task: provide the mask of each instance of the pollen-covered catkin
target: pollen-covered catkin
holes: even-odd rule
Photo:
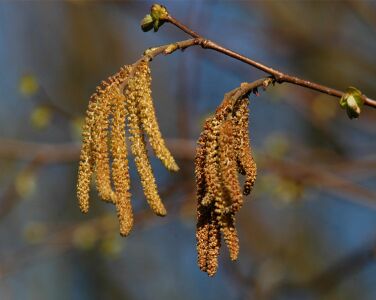
[[[209,276],[214,276],[217,271],[218,267],[218,258],[221,244],[221,240],[220,231],[218,223],[216,216],[212,215],[211,219],[209,224],[208,241],[207,262],[206,271]]]
[[[227,212],[227,208],[231,207],[231,211],[235,212],[239,210],[243,203],[243,197],[241,188],[239,182],[237,172],[235,149],[234,141],[234,132],[232,122],[231,120],[226,120],[221,127],[219,139],[219,155],[221,179],[222,180],[227,193],[229,194],[229,198],[231,199],[231,203],[226,203],[226,201],[222,201],[225,203],[226,207],[223,211]]]
[[[195,160],[195,173],[197,192],[196,190],[197,202],[197,221],[196,230],[197,252],[197,260],[199,268],[206,273],[207,267],[208,244],[209,234],[209,224],[210,220],[211,208],[207,206],[202,205],[202,199],[204,198],[206,191],[206,186],[204,170],[205,162],[206,158],[207,136],[207,131],[208,130],[204,129],[199,138],[197,144]]]
[[[144,96],[146,87],[141,85],[144,81],[140,78],[146,74],[141,73],[146,71],[142,68],[135,71],[135,76],[129,79],[127,88],[125,92],[126,104],[128,112],[128,120],[131,144],[131,149],[134,156],[137,169],[140,176],[145,196],[149,204],[149,205],[156,214],[162,216],[166,215],[166,210],[159,196],[151,166],[149,161],[140,119],[140,112],[138,108],[138,103]]]
[[[141,84],[143,87],[142,92],[142,96],[140,95],[138,103],[138,109],[140,113],[140,117],[142,125],[144,132],[148,135],[148,140],[154,152],[158,159],[160,159],[167,169],[173,171],[178,171],[179,168],[170,152],[167,148],[161,134],[157,120],[153,103],[151,93],[151,74],[149,64],[147,62],[140,64],[139,68],[141,76],[140,77]]]
[[[235,218],[234,213],[227,213],[221,217],[221,219],[219,223],[220,225],[221,231],[223,235],[225,243],[229,251],[231,260],[235,260],[238,258],[239,250],[239,241],[236,228],[235,227]]]
[[[125,135],[125,123],[126,113],[124,95],[119,92],[114,98],[114,106],[111,142],[111,150],[113,158],[112,173],[116,196],[114,201],[117,209],[121,235],[126,236],[128,235],[133,225],[133,215],[131,203],[130,184],[130,179],[128,167],[127,150]]]
[[[257,167],[253,157],[252,152],[248,130],[249,114],[249,100],[246,98],[242,99],[238,109],[235,114],[234,123],[235,128],[236,128],[235,132],[237,133],[235,146],[237,146],[236,153],[237,151],[237,160],[239,164],[239,168],[243,170],[246,176],[246,180],[244,185],[243,192],[244,195],[248,195],[252,189],[257,176]]]
[[[150,142],[156,154],[164,163],[168,169],[176,171],[178,168],[173,158],[167,149],[160,133],[153,106],[150,87],[151,74],[146,61],[138,61],[133,66],[123,66],[119,72],[102,82],[90,99],[89,106],[83,129],[83,141],[80,159],[77,188],[77,195],[81,211],[87,213],[89,208],[89,195],[91,178],[94,173],[96,177],[96,184],[100,197],[104,200],[115,204],[117,211],[120,227],[120,233],[125,236],[129,234],[133,224],[133,215],[131,203],[130,183],[125,132],[128,117],[128,125],[131,136],[131,150],[135,157],[135,161],[141,180],[144,192],[149,204],[155,213],[162,216],[166,215],[166,210],[158,194],[155,181],[147,153],[144,137],[144,133],[150,134]],[[110,153],[113,157],[111,165]]]
[[[243,193],[248,194],[252,188],[256,177],[256,165],[252,157],[248,131],[248,100],[245,93],[239,93],[244,86],[239,89],[236,89],[226,94],[223,101],[216,111],[214,116],[206,120],[204,127],[197,144],[195,163],[195,171],[197,190],[197,222],[196,231],[198,263],[201,270],[212,276],[216,273],[218,266],[218,259],[221,235],[222,234],[230,255],[231,260],[236,260],[239,253],[239,240],[235,224],[235,215],[243,205]],[[238,172],[246,176],[246,182],[243,192],[239,182]]]
[[[92,97],[91,96],[89,104],[82,133],[83,137],[82,147],[80,157],[79,169],[78,173],[77,192],[77,196],[79,204],[80,209],[83,213],[87,213],[89,209],[89,197],[90,187],[93,170],[92,143],[92,127],[94,123],[94,118],[97,108],[96,98]]]
[[[214,117],[207,119],[205,126],[207,133],[207,138],[206,157],[204,169],[205,178],[206,186],[206,194],[202,202],[203,205],[208,205],[214,201],[221,199],[221,182],[219,176],[219,168],[218,145],[218,139],[220,127],[220,122]]]
[[[104,90],[98,95],[98,108],[95,123],[93,129],[94,156],[96,173],[96,181],[97,189],[101,198],[106,201],[113,201],[115,195],[112,189],[110,174],[110,165],[108,144],[109,132],[109,119],[111,112],[111,108],[113,93],[113,86],[103,81]]]

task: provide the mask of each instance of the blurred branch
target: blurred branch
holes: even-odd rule
[[[91,229],[95,230],[97,238],[105,237],[112,233],[117,234],[117,228],[118,224],[117,219],[107,214],[104,215],[93,217],[77,223],[66,225],[61,229],[48,227],[49,232],[40,244],[36,245],[31,244],[17,251],[12,253],[10,259],[2,256],[0,260],[0,280],[1,280],[8,276],[29,265],[34,263],[38,260],[44,260],[57,255],[60,255],[68,251],[76,248],[75,237],[76,230],[83,227],[91,228]],[[146,209],[143,209],[135,213],[135,217],[139,230],[143,224],[156,223],[163,218],[154,218],[154,215]],[[177,193],[185,186],[173,184],[173,185],[167,187],[160,193],[164,198],[169,197],[173,194]],[[110,217],[112,222],[108,222]]]
[[[33,160],[41,164],[64,163],[76,162],[79,160],[79,156],[81,145],[77,143],[51,144],[47,143],[42,143],[28,142],[10,139],[0,139],[0,159],[17,160]],[[168,139],[167,143],[169,147],[173,149],[173,151],[178,159],[189,160],[193,159],[196,142],[192,140],[182,139]]]
[[[363,268],[376,259],[376,241],[373,242],[354,252],[335,263],[307,282],[299,283],[295,283],[285,282],[278,286],[272,293],[275,295],[288,294],[295,293],[299,291],[304,291],[311,290],[320,292],[322,294],[330,292],[330,290],[334,288],[344,280]]]
[[[315,167],[311,164],[299,163],[286,160],[273,159],[272,157],[265,156],[263,161],[265,165],[263,166],[286,176],[290,177],[299,182],[309,186],[315,187],[315,188],[328,190],[340,197],[353,203],[361,205],[371,209],[376,209],[376,193],[343,178],[337,176],[321,168]]]
[[[21,198],[21,196],[17,190],[16,185],[17,176],[21,175],[19,174],[24,174],[34,172],[34,173],[39,169],[41,165],[34,159],[29,162],[20,170],[16,176],[8,186],[3,193],[0,198],[0,220],[10,212],[18,203]]]
[[[376,209],[376,193],[318,167],[313,167],[312,164],[300,163],[279,159],[274,159],[264,155],[259,158],[265,168],[283,175],[291,177],[300,182],[318,188],[323,188],[331,191],[342,198],[352,202],[369,208]],[[75,143],[59,144],[43,144],[13,140],[0,139],[0,159],[33,160],[34,163],[42,165],[44,164],[65,163],[77,162],[79,158],[80,145]],[[176,158],[182,160],[193,160],[195,152],[196,142],[188,139],[167,139],[167,144]],[[355,160],[354,167],[358,166],[364,169],[364,165]],[[339,165],[335,163],[336,168]]]

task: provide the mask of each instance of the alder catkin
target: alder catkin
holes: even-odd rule
[[[144,134],[149,135],[150,143],[157,156],[169,170],[178,171],[175,161],[166,147],[161,135],[155,114],[150,91],[151,76],[148,62],[139,61],[131,66],[125,66],[117,73],[101,83],[95,93],[91,96],[83,130],[83,138],[78,175],[77,194],[80,210],[85,213],[89,211],[89,197],[91,177],[95,175],[97,189],[101,198],[106,201],[113,203],[116,207],[120,226],[120,233],[124,236],[128,235],[133,225],[133,215],[131,203],[130,180],[128,164],[126,138],[125,134],[127,126],[130,133],[131,148],[146,198],[150,206],[155,213],[162,216],[166,215],[166,210],[158,194],[154,177],[147,153]]]
[[[213,201],[220,200],[222,191],[221,190],[221,182],[219,176],[219,168],[218,145],[218,139],[220,127],[220,122],[214,117],[207,119],[205,126],[207,133],[207,139],[206,156],[204,170],[206,186],[206,194],[202,202],[203,205],[209,205]]]
[[[226,94],[223,101],[216,111],[214,116],[206,120],[204,127],[197,144],[195,163],[195,171],[197,190],[197,222],[196,231],[198,264],[199,268],[211,277],[217,272],[221,233],[229,252],[231,260],[236,260],[239,253],[239,240],[235,224],[235,215],[243,204],[243,193],[248,194],[252,189],[256,176],[256,165],[252,157],[248,131],[248,99],[239,97],[238,89]],[[246,176],[245,186],[243,192],[239,182],[238,172]]]
[[[237,153],[237,160],[239,164],[239,169],[243,170],[246,177],[246,179],[243,190],[243,195],[248,195],[252,189],[257,176],[257,167],[253,157],[252,152],[248,130],[249,116],[249,100],[245,98],[241,100],[238,111],[236,112],[234,121],[237,135],[236,139]]]
[[[115,201],[120,227],[120,231],[121,235],[126,236],[128,235],[133,225],[133,215],[131,203],[130,184],[130,179],[128,167],[127,150],[125,135],[125,123],[126,113],[124,96],[119,91],[114,101],[114,106],[112,130],[111,152],[113,157],[112,172],[113,180],[116,194]]]
[[[82,139],[83,139],[79,165],[78,177],[77,186],[77,196],[79,204],[80,209],[83,213],[87,213],[89,209],[89,197],[90,187],[93,170],[92,143],[92,127],[94,123],[94,117],[97,109],[97,105],[95,97],[91,97],[89,103],[85,120],[85,123],[82,132]]]
[[[239,250],[239,241],[236,228],[235,227],[235,218],[234,213],[228,213],[223,216],[222,217],[219,223],[220,223],[221,232],[223,233],[224,240],[227,247],[229,251],[231,260],[235,260],[238,258]]]
[[[207,260],[206,263],[206,271],[209,276],[214,276],[217,271],[218,267],[218,259],[221,243],[220,228],[219,230],[218,222],[214,214],[211,218],[209,225],[208,240]]]
[[[231,210],[235,212],[239,210],[243,203],[243,197],[241,188],[239,182],[237,173],[236,158],[234,141],[234,133],[232,121],[227,119],[221,127],[219,141],[219,148],[220,156],[219,154],[220,168],[221,178],[231,201]],[[224,200],[224,203],[228,204]]]
[[[146,87],[141,84],[145,81],[139,78],[146,75],[141,72],[145,72],[145,68],[140,68],[135,71],[135,76],[129,79],[127,88],[125,92],[126,104],[128,112],[128,120],[131,144],[131,149],[135,158],[135,162],[141,181],[143,187],[144,193],[149,205],[156,214],[162,216],[166,215],[166,210],[159,196],[156,185],[155,180],[149,160],[146,147],[141,123],[140,112],[138,108],[138,103],[144,96]]]
[[[140,85],[143,86],[142,92],[142,96],[139,97],[138,105],[138,109],[140,113],[140,118],[144,132],[147,134],[149,142],[157,158],[160,159],[167,169],[173,171],[178,171],[179,168],[170,152],[167,148],[161,134],[157,120],[153,103],[151,93],[151,75],[149,65],[148,63],[144,63],[139,66],[140,74]]]
[[[97,189],[101,198],[106,201],[113,201],[114,195],[111,184],[110,169],[110,165],[108,144],[109,138],[109,119],[111,112],[112,96],[113,98],[112,90],[113,86],[103,81],[104,90],[98,95],[98,108],[95,123],[93,127],[93,133],[94,155],[96,175],[96,183]]]

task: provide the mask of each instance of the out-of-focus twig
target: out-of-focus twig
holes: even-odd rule
[[[306,282],[297,283],[287,282],[282,283],[271,292],[275,295],[290,294],[302,291],[314,291],[318,292],[322,295],[329,292],[341,282],[354,274],[370,263],[376,261],[376,241],[373,241],[362,248],[352,253],[341,259],[310,280]]]
[[[329,172],[321,167],[312,167],[312,163],[306,164],[303,162],[299,163],[285,160],[274,159],[264,156],[264,168],[272,171],[276,171],[284,175],[290,176],[307,185],[328,190],[342,198],[369,208],[376,209],[376,194],[373,192],[354,183]],[[9,140],[0,140],[0,159],[9,159],[28,160],[32,159],[39,164],[62,163],[78,162],[79,152],[79,145],[74,143],[57,145],[51,144],[42,144]],[[166,141],[169,148],[177,159],[184,160],[193,160],[194,156],[196,143],[192,140],[182,139],[168,139]]]

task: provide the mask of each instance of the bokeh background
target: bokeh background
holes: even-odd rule
[[[230,262],[224,246],[221,252],[219,271],[214,278],[208,278],[196,265],[195,238],[195,194],[193,164],[194,146],[204,119],[213,112],[225,93],[243,82],[258,79],[263,73],[210,50],[194,48],[165,57],[158,57],[152,62],[154,99],[161,128],[181,167],[179,174],[169,174],[156,159],[152,161],[161,193],[169,212],[165,219],[154,216],[146,204],[135,168],[131,163],[133,203],[136,214],[136,224],[129,238],[120,238],[114,207],[101,201],[93,190],[91,209],[87,216],[79,212],[75,195],[81,126],[89,97],[99,82],[117,71],[122,65],[134,62],[146,48],[184,39],[186,35],[170,25],[163,26],[158,33],[143,33],[139,27],[140,20],[149,10],[151,1],[1,1],[0,9],[0,299],[342,299],[376,299],[376,110],[365,107],[360,119],[350,121],[339,107],[337,99],[295,86],[277,85],[251,99],[251,137],[260,173],[254,190],[242,209],[237,220],[241,246],[238,262]],[[376,1],[279,1],[163,1],[174,16],[203,35],[252,58],[289,73],[343,90],[352,84],[372,98],[376,98]]]

